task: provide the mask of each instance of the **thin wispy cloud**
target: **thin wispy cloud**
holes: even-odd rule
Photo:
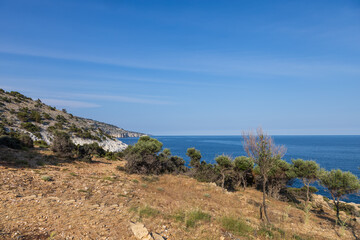
[[[94,108],[101,107],[101,105],[93,103],[80,101],[67,100],[61,99],[57,99],[45,98],[41,100],[48,105],[53,105],[61,107],[78,108]]]
[[[204,54],[200,56],[184,53],[176,57],[170,56],[154,59],[150,64],[150,61],[135,61],[131,59],[123,59],[104,57],[99,57],[77,54],[72,54],[64,52],[58,54],[56,51],[39,49],[37,50],[29,50],[32,48],[10,47],[5,47],[0,45],[0,53],[55,59],[84,62],[105,65],[109,65],[123,67],[165,71],[177,71],[190,72],[209,73],[227,76],[247,75],[252,76],[268,75],[277,76],[316,77],[337,74],[353,74],[360,75],[360,70],[357,64],[348,64],[331,60],[324,60],[321,56],[316,58],[291,58],[273,57],[268,55],[264,56],[258,55],[246,55],[235,57],[229,57],[225,55],[214,55]],[[136,81],[183,84],[202,84],[198,80],[193,83],[185,81],[132,77],[127,80]]]
[[[89,94],[77,94],[73,96],[75,96],[85,98],[95,99],[102,100],[113,101],[129,103],[149,104],[162,105],[168,105],[175,104],[174,102],[158,100],[154,99],[146,98],[142,98],[132,97],[113,95],[109,95]]]
[[[117,95],[102,94],[80,93],[70,93],[60,92],[44,91],[33,89],[17,88],[7,85],[0,85],[0,87],[8,91],[20,91],[25,94],[30,94],[30,96],[36,96],[48,104],[78,108],[83,107],[99,107],[101,105],[84,101],[72,100],[73,99],[93,100],[118,102],[139,104],[160,105],[171,105],[176,104],[175,102],[164,100],[165,96],[156,96],[148,95],[141,97],[136,97]],[[43,95],[43,98],[39,97]],[[55,96],[57,98],[51,98]]]

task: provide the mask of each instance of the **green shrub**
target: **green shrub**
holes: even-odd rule
[[[135,173],[138,174],[153,174],[176,173],[184,172],[188,169],[185,166],[185,162],[182,158],[175,156],[171,156],[171,153],[169,149],[164,149],[163,152],[159,153],[162,148],[162,143],[155,139],[151,138],[148,136],[142,136],[134,146],[130,146],[124,150],[124,155],[127,162],[125,166],[127,172],[131,174]]]
[[[60,132],[56,132],[54,138],[51,148],[52,151],[59,154],[59,155],[66,156],[72,156],[72,152],[75,148],[75,146],[72,142],[69,135],[67,133],[58,131]]]
[[[150,207],[151,206],[144,206],[146,207],[140,208],[138,213],[139,213],[140,218],[147,217],[156,217],[160,213],[159,211],[155,209]]]
[[[27,99],[31,100],[31,98],[27,97],[24,95],[20,93],[15,91],[12,91],[8,93],[10,95],[15,97],[19,99],[27,100]]]
[[[206,213],[201,210],[194,210],[192,211],[187,212],[183,211],[179,211],[172,216],[175,220],[181,222],[185,223],[185,224],[187,228],[191,228],[196,227],[199,222],[208,222],[211,220],[211,216],[207,213]]]
[[[117,166],[116,169],[120,171],[125,171],[125,168],[122,166]]]
[[[60,115],[57,115],[56,118],[57,121],[61,123],[66,123],[67,121],[67,120],[64,116]]]
[[[40,131],[40,128],[37,126],[31,123],[27,122],[26,123],[22,123],[21,126],[24,129],[32,133],[36,133]]]
[[[20,140],[19,139],[14,137],[8,136],[4,135],[6,136],[1,136],[0,139],[0,146],[3,145],[1,146],[6,146],[13,149],[20,149],[22,148],[22,144]]]
[[[33,148],[34,144],[33,146],[33,141],[30,136],[25,134],[21,134],[19,137],[20,142],[21,140],[22,145],[28,148]]]
[[[43,140],[37,140],[39,141],[34,141],[34,145],[39,147],[42,148],[47,148],[50,146]]]
[[[195,149],[196,148],[188,148],[187,151],[186,155],[190,157],[190,166],[193,168],[190,171],[191,176],[201,182],[217,182],[218,179],[220,179],[220,174],[217,170],[213,164],[207,163],[204,161],[200,161],[202,156],[201,155],[200,151]]]
[[[349,215],[350,215],[358,217],[360,216],[359,212],[355,206],[341,202],[339,204],[339,211],[342,211]],[[333,208],[336,212],[336,207],[334,204]]]
[[[307,188],[308,187],[304,186],[300,188],[296,188],[288,187],[286,190],[286,191],[297,199],[300,199],[306,201],[307,197]],[[312,194],[318,192],[318,189],[316,187],[312,186],[310,186],[309,189],[310,197],[310,201],[311,199]]]
[[[63,124],[64,123],[58,122],[54,124],[54,128],[58,130],[63,130]]]
[[[271,228],[266,226],[262,226],[258,231],[257,233],[261,236],[265,236],[263,237],[268,238],[270,239],[274,238],[274,234]]]
[[[8,134],[7,133],[7,132],[3,124],[1,122],[0,125],[0,136]]]
[[[48,175],[43,175],[45,176],[41,176],[41,179],[45,181],[53,181],[53,177]]]
[[[112,161],[118,160],[117,154],[112,152],[107,151],[105,154],[105,158],[109,160],[114,160]]]
[[[185,224],[187,228],[191,228],[196,226],[199,221],[209,222],[211,220],[211,216],[207,213],[206,213],[201,210],[195,210],[186,214],[186,219]]]
[[[231,217],[226,216],[221,219],[221,224],[224,229],[237,235],[245,236],[252,231],[252,229],[246,222],[242,220],[237,218]]]
[[[5,97],[1,97],[1,100],[8,103],[11,103],[11,98],[4,96]]]
[[[18,112],[17,115],[18,119],[21,121],[26,122],[30,120],[29,116],[27,112],[21,111],[22,112]]]
[[[41,123],[41,116],[39,112],[35,111],[31,111],[30,116],[30,120],[33,121],[38,122],[36,123]]]
[[[53,126],[49,126],[47,129],[48,131],[54,134],[56,133],[56,128]]]
[[[43,115],[44,119],[51,120],[52,119],[50,115],[47,113],[43,113]]]
[[[78,158],[86,159],[90,161],[91,161],[91,156],[94,155],[101,157],[105,156],[105,152],[106,153],[104,149],[97,144],[99,143],[90,143],[92,144],[77,145],[75,149],[78,156]]]

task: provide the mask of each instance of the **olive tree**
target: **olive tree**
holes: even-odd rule
[[[232,161],[230,157],[225,155],[222,155],[215,158],[216,163],[221,175],[221,186],[224,190],[225,181],[226,177],[226,173],[230,171],[230,169],[231,171],[233,166]]]
[[[286,147],[282,146],[275,145],[273,139],[265,133],[263,131],[261,128],[258,128],[256,133],[251,131],[247,132],[243,132],[243,145],[244,149],[247,154],[254,162],[259,168],[259,172],[262,178],[263,201],[262,206],[261,217],[263,212],[268,224],[270,223],[267,213],[266,198],[266,186],[270,172],[275,162],[283,157],[286,152]]]
[[[246,176],[246,175],[251,172],[254,166],[254,163],[252,159],[248,157],[244,156],[239,156],[241,157],[236,157],[234,160],[234,172],[236,176],[238,183],[243,185],[243,186],[244,191],[247,185]]]
[[[306,188],[306,202],[305,204],[306,206],[310,199],[310,184],[314,182],[318,179],[319,171],[320,168],[318,164],[314,161],[305,161],[302,159],[295,159],[297,160],[292,160],[293,168],[293,170],[297,178],[301,179],[303,183]]]
[[[188,148],[187,151],[186,155],[189,157],[190,157],[190,164],[188,164],[192,167],[197,168],[200,166],[200,161],[202,157],[200,151],[195,149],[196,148]]]
[[[360,183],[358,177],[348,171],[344,172],[339,169],[328,171],[322,170],[319,178],[321,184],[325,187],[330,194],[333,200],[334,204],[336,208],[336,216],[339,223],[342,223],[339,213],[339,207],[340,199],[344,198],[348,194],[358,193],[360,189]]]
[[[296,177],[293,170],[292,169],[291,165],[285,161],[281,159],[277,159],[273,164],[273,165],[270,170],[268,176],[267,190],[268,196],[271,196],[276,199],[280,199],[280,194],[281,190],[285,189],[288,184]]]

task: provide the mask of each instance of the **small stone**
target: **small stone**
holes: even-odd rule
[[[58,201],[61,200],[57,197],[48,197],[49,200],[56,201]]]
[[[76,200],[68,200],[63,202],[65,204],[71,204],[76,202]]]
[[[32,195],[28,196],[22,198],[24,199],[29,200],[36,198],[36,195]]]
[[[142,223],[138,223],[130,222],[130,228],[133,233],[137,239],[151,239],[151,235],[150,237],[148,231]],[[148,238],[149,236],[150,238]]]

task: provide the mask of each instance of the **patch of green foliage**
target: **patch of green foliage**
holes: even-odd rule
[[[37,140],[39,141],[34,141],[34,145],[39,147],[42,148],[47,148],[50,146],[43,140]]]
[[[187,228],[192,228],[197,226],[198,222],[210,222],[211,218],[211,216],[207,213],[206,213],[201,210],[195,210],[187,213],[185,219],[185,224]]]
[[[253,231],[253,230],[244,220],[229,216],[228,216],[221,218],[221,224],[224,229],[237,235],[244,236],[248,235],[249,233]]]
[[[41,175],[41,179],[45,181],[53,181],[54,180],[52,176],[46,175],[42,176]]]
[[[25,122],[27,123],[23,123],[22,122],[21,127],[24,129],[32,133],[36,133],[40,131],[40,128],[37,126],[29,122]]]

